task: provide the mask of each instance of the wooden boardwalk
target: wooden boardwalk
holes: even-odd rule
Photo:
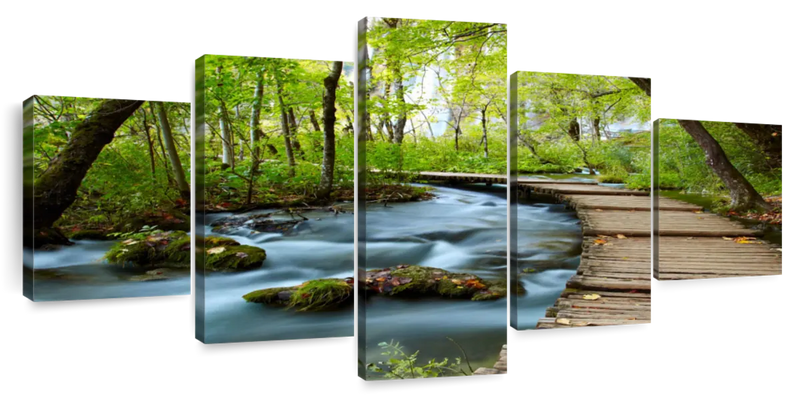
[[[603,186],[592,182],[566,181],[528,177],[517,179],[520,194],[545,194],[555,197],[575,209],[581,221],[584,238],[581,260],[577,273],[567,283],[567,287],[545,317],[539,321],[537,328],[567,327],[642,323],[650,321],[650,274],[652,261],[654,276],[660,280],[781,274],[781,248],[758,239],[762,232],[747,227],[733,220],[703,211],[701,207],[669,198],[660,198],[658,216],[659,251],[656,257],[651,257],[651,199],[648,192]],[[431,172],[420,172],[420,179],[475,183],[507,183],[506,175],[494,175]]]
[[[492,368],[488,368],[482,367],[477,369],[473,374],[476,375],[504,374],[507,373],[507,345],[503,345],[497,361]]]
[[[524,194],[538,193],[551,195],[575,209],[581,222],[584,237],[582,253],[577,273],[567,281],[566,288],[553,306],[547,310],[547,317],[539,320],[537,329],[647,323],[650,321],[651,259],[651,204],[648,192],[594,185],[577,185],[535,184],[519,182],[519,191]],[[670,206],[676,212],[692,213],[696,207],[677,204]]]

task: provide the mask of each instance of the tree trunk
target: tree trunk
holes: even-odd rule
[[[257,170],[258,164],[260,157],[259,141],[262,134],[260,123],[260,117],[263,99],[263,92],[264,88],[263,79],[263,70],[258,70],[256,78],[256,86],[254,90],[253,100],[251,108],[250,127],[250,141],[251,161],[253,164],[253,170]]]
[[[782,168],[782,125],[735,123],[738,128],[748,135],[761,151],[765,154],[767,163],[772,168]]]
[[[481,110],[481,120],[483,132],[483,136],[482,138],[484,146],[484,157],[487,158],[489,157],[488,145],[487,124],[487,120],[486,115],[488,104]]]
[[[288,116],[289,124],[291,135],[293,149],[296,155],[303,159],[304,157],[304,153],[298,139],[298,127],[293,107],[289,106],[288,109]]]
[[[601,131],[600,126],[601,122],[600,118],[595,118],[593,119],[593,123],[595,138],[598,143],[601,139]]]
[[[333,184],[335,157],[335,130],[334,130],[336,119],[335,114],[336,110],[335,105],[336,91],[343,67],[343,62],[333,62],[332,69],[329,75],[324,79],[323,110],[324,140],[323,158],[321,174],[320,188],[318,194],[319,198],[324,199],[329,199]]]
[[[143,126],[147,140],[148,144],[151,170],[151,174],[153,182],[157,181],[156,180],[156,173],[154,152],[153,141],[151,137],[150,130],[147,120],[147,114],[145,110],[140,108],[143,118]]]
[[[161,153],[159,157],[163,167],[166,176],[167,182],[169,186],[175,185],[169,166],[167,163],[167,157],[165,148],[162,137],[162,133],[160,125],[158,122],[158,117],[153,105],[152,102],[148,102],[148,107],[155,124],[156,128],[156,135],[154,139],[157,139]]]
[[[404,109],[401,108],[401,112],[394,127],[394,144],[402,144],[407,117]],[[398,67],[395,71],[396,77],[394,83],[395,99],[403,106],[405,106],[403,80]]]
[[[288,176],[295,177],[295,159],[292,144],[291,133],[289,129],[289,124],[288,117],[283,99],[283,89],[279,80],[277,87],[277,93],[281,118],[281,128],[284,139],[285,151],[289,168]]]
[[[678,120],[683,129],[691,136],[703,150],[706,156],[706,162],[709,166],[722,180],[730,192],[731,198],[731,211],[745,211],[753,209],[769,210],[771,208],[744,177],[730,162],[720,145],[699,121],[685,120]]]
[[[322,131],[319,124],[314,111],[313,110],[309,110],[309,118],[313,128],[315,132],[320,132]]]
[[[580,141],[581,136],[580,125],[577,119],[578,118],[573,118],[570,122],[568,129],[568,135],[576,142]]]
[[[104,147],[111,142],[118,128],[142,105],[144,101],[120,100],[104,100],[92,113],[76,126],[67,145],[54,159],[47,170],[42,173],[34,183],[34,198],[33,207],[34,211],[33,226],[35,230],[34,239],[41,235],[53,232],[52,226],[71,205],[77,197],[77,191],[88,171]],[[52,242],[70,243],[66,238]]]
[[[233,150],[232,134],[231,134],[227,120],[227,109],[222,98],[218,98],[219,103],[218,107],[220,131],[222,143],[222,151],[223,159],[221,169],[234,168],[233,157],[234,157]],[[222,69],[221,65],[216,68],[217,79],[219,80]],[[219,81],[218,84],[221,86],[223,82]]]
[[[648,97],[651,96],[651,80],[648,78],[643,78],[629,77],[629,79],[645,92]]]
[[[181,197],[187,202],[190,200],[190,189],[185,177],[185,174],[177,151],[167,113],[163,102],[158,102],[158,115],[164,142],[169,158]]]

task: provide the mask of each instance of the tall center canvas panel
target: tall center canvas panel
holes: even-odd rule
[[[369,17],[359,22],[358,79],[359,291],[359,375],[364,379],[400,379],[506,373],[506,231],[507,227],[506,148],[506,26],[502,24]]]
[[[353,102],[353,64],[345,62],[206,55],[196,60],[196,165],[197,169],[196,246],[196,336],[201,342],[212,343],[348,336],[353,334],[354,283],[353,279],[354,225],[353,202],[354,153]]]

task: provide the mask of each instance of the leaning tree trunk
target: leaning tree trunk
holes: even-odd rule
[[[310,123],[312,124],[313,130],[317,132],[321,132],[321,128],[316,117],[314,110],[312,109],[313,110],[309,110],[309,115]]]
[[[645,78],[629,77],[629,79],[633,82],[641,89],[645,92],[647,96],[651,96],[651,81],[649,78]]]
[[[319,198],[324,199],[328,199],[332,188],[334,176],[335,150],[335,133],[334,129],[336,119],[335,114],[336,110],[335,105],[336,91],[343,66],[343,62],[333,62],[332,69],[329,75],[324,79],[323,110],[324,143],[320,187],[318,194]]]
[[[731,198],[731,211],[746,211],[752,209],[768,210],[771,208],[746,179],[731,163],[720,145],[699,121],[685,120],[678,120],[683,129],[691,136],[703,150],[706,156],[706,162],[709,166],[722,180],[730,192]]]
[[[117,130],[143,103],[143,101],[123,100],[104,100],[97,108],[76,127],[64,149],[53,160],[48,168],[34,182],[33,220],[35,247],[38,236],[57,234],[58,238],[47,242],[52,243],[69,244],[68,240],[56,230],[52,229],[53,224],[60,218],[64,211],[70,207],[77,197],[77,191],[88,171],[104,147],[112,141]]]
[[[188,203],[190,200],[190,189],[185,177],[185,174],[177,151],[167,113],[163,102],[158,102],[158,116],[163,138],[178,188],[182,199]]]
[[[220,128],[223,148],[223,169],[227,167],[234,169],[234,154],[232,137],[233,137],[231,132],[227,114],[227,109],[224,102],[220,100],[220,102],[218,110],[220,114],[219,117]]]

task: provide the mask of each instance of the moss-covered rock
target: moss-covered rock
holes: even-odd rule
[[[154,266],[169,268],[186,268],[190,267],[191,251],[191,236],[181,231],[155,232],[145,236],[137,236],[117,243],[106,253],[105,258],[112,264],[132,264],[145,267]],[[214,271],[237,271],[253,269],[261,266],[266,258],[266,252],[261,248],[245,245],[241,245],[233,239],[222,237],[207,237],[198,241],[198,248],[204,249],[205,259],[205,268]]]
[[[485,280],[475,275],[463,273],[454,273],[438,268],[418,266],[400,265],[396,267],[367,271],[364,275],[362,282],[362,288],[368,293],[396,296],[416,297],[431,296],[437,296],[449,298],[470,299],[475,301],[494,300],[506,297],[506,280],[491,281]]]
[[[110,263],[123,265],[130,264],[146,267],[155,266],[177,268],[190,268],[190,251],[189,236],[183,231],[166,231],[136,236],[117,243],[107,252],[104,258]]]
[[[244,245],[229,246],[221,246],[206,248],[205,253],[204,268],[208,270],[217,271],[238,271],[249,270],[261,267],[266,257],[266,252],[259,247]]]
[[[300,311],[327,311],[342,308],[346,306],[352,306],[354,298],[353,293],[353,279],[331,279],[324,279],[312,280],[293,287],[281,287],[258,290],[242,296],[247,302],[260,303],[273,306],[282,306]]]

